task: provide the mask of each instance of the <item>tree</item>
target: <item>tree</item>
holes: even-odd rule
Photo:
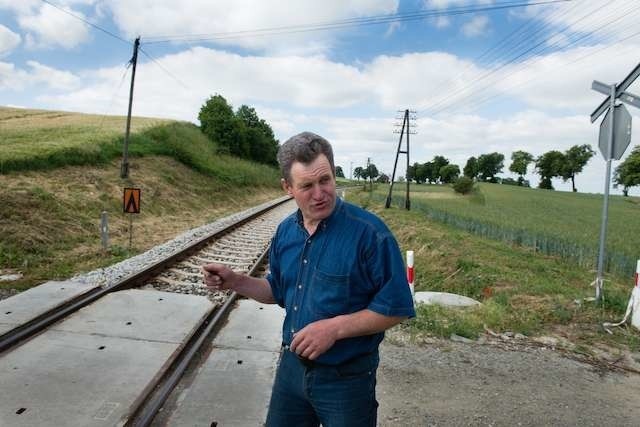
[[[449,164],[444,166],[440,169],[439,174],[443,183],[453,183],[458,178],[460,174],[460,170],[458,166],[453,164]]]
[[[436,155],[433,159],[431,163],[432,166],[429,175],[429,182],[437,182],[438,180],[443,181],[439,171],[445,166],[449,164],[449,160],[442,156]]]
[[[273,165],[277,164],[278,141],[276,140],[272,129],[267,122],[259,118],[254,108],[243,104],[235,113],[224,97],[216,94],[208,99],[202,107],[198,115],[201,125],[202,132],[219,147],[219,150],[239,157]]]
[[[208,99],[199,112],[198,118],[201,124],[201,130],[206,135],[224,151],[235,155],[239,155],[240,149],[240,142],[242,138],[240,125],[234,113],[232,108],[227,102],[225,98],[216,94]]]
[[[455,181],[453,185],[454,191],[455,191],[461,194],[467,194],[472,191],[474,186],[474,182],[472,178],[467,176],[462,176]]]
[[[416,180],[416,171],[419,165],[419,163],[413,163],[415,164],[411,165],[408,167],[406,177],[408,181]]]
[[[472,156],[468,159],[463,171],[464,176],[468,177],[472,179],[476,179],[478,175],[479,172],[478,167],[478,162],[476,158]]]
[[[535,164],[536,172],[542,177],[538,188],[545,189],[549,189],[553,190],[552,181],[550,180],[554,177],[560,176],[563,165],[565,162],[565,155],[559,151],[553,150],[538,157]]]
[[[575,175],[581,172],[584,167],[595,153],[595,152],[588,143],[583,145],[575,145],[565,152],[565,160],[560,171],[560,175],[566,183],[567,179],[571,179],[573,192],[577,191],[575,184]]]
[[[424,183],[425,182],[429,180],[430,168],[430,164],[428,163],[420,164],[416,163],[416,168],[414,178],[418,184]]]
[[[371,163],[365,168],[365,171],[363,176],[365,179],[369,179],[370,183],[371,183],[379,176],[379,172],[375,164]]]
[[[243,105],[236,111],[236,117],[244,126],[243,132],[245,136],[239,145],[239,149],[241,157],[248,158],[255,161],[276,165],[277,159],[278,142],[275,138],[273,131],[269,124],[264,120],[259,118],[254,108]]]
[[[493,183],[497,182],[495,175],[502,172],[503,167],[504,155],[496,152],[479,156],[478,161],[478,172],[482,180],[485,181],[493,182]]]
[[[511,160],[513,161],[509,167],[510,171],[515,173],[519,175],[518,181],[518,185],[522,186],[524,183],[524,175],[526,175],[528,166],[530,163],[534,161],[534,157],[530,153],[523,151],[516,151],[512,153]]]
[[[388,183],[390,182],[390,178],[387,174],[383,173],[379,175],[379,176],[376,180],[376,182],[383,183]]]
[[[614,187],[623,186],[623,192],[624,196],[628,196],[628,188],[640,185],[640,146],[636,146],[625,160],[616,168],[614,176]]]
[[[364,169],[361,167],[356,167],[353,172],[354,176],[359,182],[360,178],[364,178],[363,172],[364,174]]]
[[[344,173],[341,166],[336,166],[336,177],[345,178]]]

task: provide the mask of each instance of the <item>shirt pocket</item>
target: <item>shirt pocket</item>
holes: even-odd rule
[[[324,317],[332,317],[337,315],[349,313],[350,287],[349,275],[338,275],[326,273],[316,268],[313,275],[311,290],[312,304],[315,314]]]

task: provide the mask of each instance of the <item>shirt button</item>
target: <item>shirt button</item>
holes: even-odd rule
[[[303,262],[305,264],[307,264],[307,259],[304,259]]]
[[[294,306],[294,311],[297,311],[297,306]]]
[[[302,285],[300,285],[302,284],[298,285],[298,289],[302,289]]]
[[[291,333],[294,333],[295,332],[293,328],[291,328]]]

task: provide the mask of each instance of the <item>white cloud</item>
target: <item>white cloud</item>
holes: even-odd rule
[[[50,88],[56,90],[71,90],[77,88],[80,82],[79,78],[71,72],[59,70],[39,63],[35,61],[27,61],[27,65],[31,67],[30,79],[35,83],[44,83]]]
[[[79,78],[71,72],[59,70],[51,67],[46,66],[35,61],[27,61],[27,65],[31,68],[29,70],[17,68],[13,63],[0,62],[0,90],[11,91],[21,91],[37,85],[42,85],[46,88],[56,91],[61,90],[71,90],[76,89],[81,82]]]
[[[59,46],[68,49],[72,48],[87,40],[89,36],[89,30],[87,25],[75,18],[48,4],[43,4],[40,8],[34,11],[18,15],[17,19],[21,28],[28,32],[26,39],[28,46],[34,48],[54,47]],[[72,13],[85,19],[85,16],[80,12],[72,9]]]
[[[364,72],[369,83],[367,90],[373,91],[382,107],[393,110],[410,107],[419,110],[429,107],[452,92],[461,91],[469,77],[482,73],[482,69],[467,61],[462,60],[451,54],[438,52],[408,54],[400,56],[389,56],[383,55],[376,58],[364,68]]]
[[[463,25],[461,30],[463,34],[467,37],[474,37],[479,36],[485,34],[488,30],[489,18],[485,15],[475,15],[471,20],[467,22]]]
[[[563,108],[585,113],[592,112],[604,96],[590,89],[592,81],[597,80],[607,83],[618,83],[637,65],[637,53],[640,48],[640,42],[602,46],[581,47],[529,59],[525,63],[508,67],[496,83],[498,89],[511,94],[530,105],[539,108]]]
[[[524,9],[514,9],[510,14],[518,18],[527,20],[538,19],[551,26],[551,31],[558,32],[570,40],[582,39],[582,43],[594,44],[611,42],[613,40],[621,40],[637,32],[638,14],[640,10],[639,3],[635,0],[602,1],[598,0],[582,0],[578,2],[564,2],[542,6],[531,6]]]
[[[0,24],[0,57],[12,51],[15,47],[19,45],[21,41],[20,35],[15,33],[8,28]]]
[[[139,35],[147,38],[157,36],[193,34],[210,35],[214,33],[296,26],[343,19],[395,13],[398,8],[399,0],[328,0],[321,2],[314,0],[295,1],[277,0],[260,1],[242,0],[231,2],[214,2],[207,0],[197,0],[184,2],[176,14],[175,0],[159,0],[151,2],[146,0],[115,0],[104,5],[111,9],[116,23],[129,39]],[[335,31],[313,31],[283,35],[257,36],[229,38],[218,40],[219,44],[230,45],[285,54],[308,52],[315,54],[326,51],[335,36]]]

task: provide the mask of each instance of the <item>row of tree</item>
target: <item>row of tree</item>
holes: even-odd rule
[[[242,104],[235,112],[223,96],[216,94],[208,99],[202,107],[198,115],[203,133],[218,145],[221,151],[247,159],[277,166],[276,156],[279,142],[275,138],[272,128],[267,122],[259,117],[254,108]],[[516,185],[529,186],[524,177],[530,164],[534,164],[536,173],[541,177],[539,188],[553,189],[552,178],[558,177],[566,181],[571,180],[573,192],[577,191],[575,184],[575,178],[583,169],[595,153],[589,144],[573,146],[564,152],[553,150],[536,157],[525,151],[512,152],[509,170],[518,175]],[[408,169],[406,179],[421,183],[451,183],[457,180],[460,175],[460,169],[444,157],[437,155],[432,161],[424,163],[415,163]],[[495,152],[469,158],[462,172],[464,176],[476,180],[496,182],[504,167],[504,154]],[[614,186],[622,186],[624,196],[628,195],[629,188],[640,185],[640,145],[632,150],[632,153],[615,169]],[[389,176],[379,171],[375,164],[370,163],[364,167],[356,167],[353,172],[355,178],[389,183]],[[342,169],[339,165],[336,169],[337,176],[344,177]],[[503,182],[514,181],[503,178]]]
[[[208,99],[201,109],[198,116],[202,132],[218,145],[220,151],[257,162],[273,165],[277,165],[278,140],[276,140],[272,129],[268,123],[259,117],[254,108],[244,105],[240,106],[235,113],[223,96],[215,95]]]
[[[564,152],[554,150],[547,152],[536,158],[530,153],[523,151],[516,151],[512,153],[509,170],[519,176],[517,181],[510,179],[502,179],[503,182],[512,182],[517,185],[528,186],[528,182],[524,177],[530,164],[534,164],[536,172],[541,176],[539,188],[552,189],[551,178],[560,177],[566,181],[571,179],[573,191],[577,191],[575,185],[575,176],[582,171],[585,165],[595,153],[591,147],[587,144],[574,146]],[[434,157],[432,161],[424,163],[414,163],[409,169],[406,178],[417,183],[451,183],[457,180],[460,174],[459,166],[450,163],[448,159],[439,155]],[[497,151],[468,159],[462,171],[463,175],[472,179],[488,182],[497,182],[501,179],[496,176],[503,171],[505,156]],[[630,183],[629,174],[620,175]]]

